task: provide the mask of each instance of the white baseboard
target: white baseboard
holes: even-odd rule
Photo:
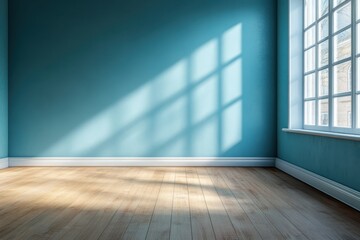
[[[44,157],[9,157],[9,166],[13,167],[26,166],[222,166],[237,167],[235,166],[244,167],[275,167],[275,158],[271,157],[238,157],[234,158],[210,157],[147,157],[140,158],[120,157],[115,158],[113,157],[88,157],[90,158],[82,157]]]
[[[0,169],[8,168],[9,164],[8,158],[1,158],[0,161]]]
[[[275,166],[279,169],[292,176],[304,182],[325,193],[352,207],[360,211],[360,192],[357,191],[336,182],[304,169],[287,162],[283,160],[277,158],[275,162]]]

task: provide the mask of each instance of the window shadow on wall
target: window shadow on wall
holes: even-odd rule
[[[73,156],[90,155],[115,156],[220,156],[242,140],[242,24],[238,23],[207,42],[135,90],[89,120],[48,148],[42,155],[56,155],[63,152]]]

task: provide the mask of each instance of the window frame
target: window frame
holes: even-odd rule
[[[328,0],[329,7],[327,13],[319,18],[319,4],[321,0],[315,0],[315,21],[305,28],[305,0],[302,0],[302,29],[301,33],[302,39],[302,59],[303,63],[302,68],[302,87],[301,91],[302,129],[309,130],[360,135],[359,119],[360,113],[356,113],[360,110],[359,104],[356,98],[360,98],[360,86],[358,86],[357,76],[360,69],[356,69],[358,61],[360,67],[360,50],[358,55],[357,43],[358,25],[360,27],[360,15],[357,4],[360,4],[360,0],[346,0],[334,7],[333,6],[333,0]],[[342,127],[336,127],[334,124],[335,115],[334,102],[337,97],[351,96],[351,111],[352,115],[350,128]],[[345,63],[350,61],[351,77],[351,92],[335,93],[334,88],[335,82],[333,78],[335,66]],[[350,29],[351,35],[351,56],[334,62],[334,42],[335,36]],[[350,24],[334,32],[334,18],[336,11],[347,5],[349,3],[351,7],[351,19]],[[309,125],[305,124],[305,103],[308,101],[315,101],[315,125]],[[315,74],[315,96],[310,98],[305,98],[305,77],[311,74]],[[323,96],[319,96],[320,79],[319,72],[328,69],[328,94]],[[315,47],[315,69],[305,72],[305,52]],[[321,116],[320,107],[320,100],[328,99],[328,126],[320,126]],[[328,63],[323,66],[319,66],[319,55],[320,45],[328,40]],[[323,38],[318,42],[320,22],[328,17],[328,36]],[[315,26],[315,40],[313,45],[305,46],[305,32]],[[360,44],[360,39],[358,40]]]

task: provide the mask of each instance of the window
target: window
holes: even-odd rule
[[[347,133],[353,133],[360,134],[360,24],[360,0],[304,0],[303,5],[304,12],[303,33],[303,58],[304,62],[303,73],[303,123],[304,129],[329,131]]]

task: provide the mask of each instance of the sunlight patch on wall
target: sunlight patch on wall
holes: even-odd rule
[[[217,105],[218,101],[218,88],[217,84],[218,78],[217,76],[211,76],[195,88],[192,93],[192,122],[195,124],[207,118],[216,112],[218,107]]]
[[[154,124],[152,132],[153,138],[153,143],[156,145],[160,145],[169,140],[173,137],[179,135],[186,127],[186,101],[185,97],[181,97],[167,106],[165,106],[162,110],[157,112],[154,117]]]
[[[151,94],[149,85],[145,85],[111,107],[99,114],[53,146],[45,153],[51,155],[57,152],[69,152],[75,155],[86,151],[96,146],[105,141],[120,129],[128,127],[127,125],[132,124],[146,113],[150,105],[149,99]]]
[[[138,121],[142,122],[145,121],[150,127],[150,120],[147,116],[159,105],[164,104],[166,100],[182,91],[186,85],[185,71],[186,61],[179,61],[154,79],[128,95],[109,108],[102,112],[47,150],[44,154],[51,155],[61,152],[68,152],[74,155],[81,154],[103,143],[114,135],[122,134],[130,143],[129,135],[132,135],[130,129],[134,129],[133,135],[138,136],[140,134],[134,126],[138,126]],[[124,151],[129,151],[128,146],[119,140],[115,150],[119,152],[126,148]],[[143,139],[147,139],[148,134],[144,131],[141,131],[145,134],[141,135]],[[110,149],[101,152],[111,152]],[[109,143],[112,147],[115,144]],[[150,145],[146,142],[146,146]],[[144,125],[144,122],[140,127]]]
[[[185,135],[181,135],[181,136],[176,138],[171,141],[167,142],[164,146],[161,147],[161,151],[159,151],[162,155],[166,156],[175,157],[184,155],[186,152],[187,144],[187,140]],[[156,155],[159,153],[153,153]]]
[[[220,156],[242,141],[242,69],[241,46],[241,24],[237,24],[218,36],[205,43],[188,56],[181,59],[134,91],[94,117],[80,127],[52,146],[41,155],[58,156],[64,153],[69,156],[95,155],[108,156]]]
[[[222,104],[224,105],[228,104],[236,99],[238,99],[242,94],[242,61],[241,59],[237,59],[224,68],[222,72]]]
[[[149,130],[151,126],[149,120],[146,118],[144,118],[131,127],[126,129],[121,133],[121,137],[117,137],[113,139],[110,143],[111,148],[109,149],[108,154],[110,154],[115,151],[116,152],[121,152],[122,154],[131,156],[135,154],[142,156],[151,149],[152,146],[148,144],[147,136],[149,135]]]
[[[222,36],[222,45],[221,43],[222,51],[222,63],[226,63],[237,57],[241,55],[242,49],[242,35],[241,37],[242,30],[242,26],[241,24],[237,24],[225,32]]]
[[[222,132],[221,130],[222,136],[222,144],[221,148],[223,152],[224,152],[228,150],[242,140],[242,103],[241,101],[237,101],[225,109],[222,114]]]
[[[151,96],[152,102],[153,100],[154,105],[161,104],[173,97],[182,91],[187,87],[187,64],[188,64],[186,60],[180,60],[180,61],[160,75],[154,79],[151,83],[152,91],[153,95]]]
[[[193,82],[200,81],[200,80],[216,70],[218,66],[218,40],[216,39],[212,39],[196,50],[193,54],[191,59],[192,69],[191,77]]]
[[[194,156],[216,156],[218,153],[218,120],[216,116],[214,116],[203,123],[194,128],[194,132],[192,140],[192,152]]]

